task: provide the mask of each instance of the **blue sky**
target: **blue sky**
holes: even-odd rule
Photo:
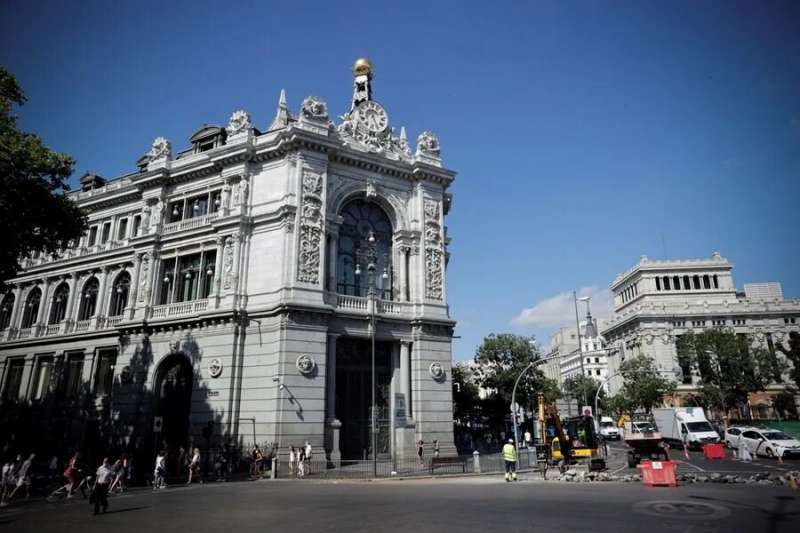
[[[30,100],[20,111],[22,127],[40,134],[50,146],[76,157],[76,177],[89,170],[109,177],[129,172],[156,136],[166,136],[179,149],[202,123],[225,123],[233,109],[246,108],[262,129],[271,120],[280,88],[285,88],[293,110],[307,94],[321,95],[336,116],[347,110],[351,91],[350,65],[357,56],[371,57],[376,69],[375,98],[387,108],[392,126],[406,125],[411,139],[427,128],[440,135],[445,165],[458,171],[449,226],[452,242],[448,286],[452,314],[459,322],[453,357],[469,359],[485,334],[506,331],[537,335],[543,343],[563,312],[564,293],[578,287],[600,298],[616,274],[635,264],[639,256],[681,258],[708,257],[715,249],[733,261],[736,286],[755,281],[782,281],[786,296],[800,297],[798,230],[800,178],[800,2],[318,2],[25,2],[5,0],[0,5],[0,63],[16,74]],[[513,321],[523,310],[544,301],[551,303],[551,316],[527,324]]]

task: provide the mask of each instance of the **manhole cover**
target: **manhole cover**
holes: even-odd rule
[[[690,520],[713,520],[723,518],[730,515],[730,510],[723,506],[709,503],[683,500],[660,500],[654,501],[639,502],[633,506],[633,510],[638,513],[663,518]]]

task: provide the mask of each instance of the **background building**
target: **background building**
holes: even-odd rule
[[[747,284],[744,294],[736,291],[732,274],[733,264],[716,252],[708,259],[678,260],[650,260],[645,256],[631,269],[617,277],[611,287],[614,295],[614,314],[602,332],[610,347],[609,372],[615,373],[625,358],[642,354],[652,358],[665,376],[672,377],[679,367],[675,342],[678,337],[689,332],[699,333],[708,328],[725,326],[738,334],[750,334],[756,343],[767,348],[777,357],[784,357],[775,351],[775,343],[787,343],[790,331],[800,331],[800,299],[783,299],[779,283]],[[770,398],[786,388],[781,384],[776,384],[763,393],[751,394],[750,401],[755,418],[771,416]],[[678,385],[678,397],[697,392],[698,376],[689,369],[682,369],[683,379]],[[622,385],[622,378],[611,378],[611,393],[617,393]]]
[[[428,131],[420,133],[413,153],[402,128],[396,137],[386,112],[372,97],[373,70],[368,61],[360,60],[354,68],[353,98],[340,123],[333,124],[324,100],[306,97],[297,116],[291,115],[282,92],[274,119],[261,131],[245,111],[234,111],[227,126],[204,126],[190,137],[190,147],[173,155],[169,140],[157,138],[134,172],[108,181],[91,174],[70,197],[89,213],[90,230],[79,242],[56,257],[29,257],[0,303],[0,391],[6,423],[0,438],[16,446],[46,428],[33,442],[50,451],[109,447],[151,454],[154,446],[212,445],[226,434],[243,445],[272,443],[282,450],[307,440],[334,459],[389,454],[394,443],[397,455],[412,454],[415,440],[439,441],[443,454],[453,451],[451,345],[454,323],[449,317],[446,286],[447,240],[445,222],[452,198],[446,191],[456,175],[442,166],[438,138]],[[372,337],[375,351],[378,449],[371,444]]]
[[[546,364],[544,370],[546,376],[557,381],[560,388],[567,379],[580,375],[583,371],[586,376],[601,382],[605,380],[608,374],[608,365],[605,341],[599,334],[599,330],[606,322],[592,317],[587,304],[587,315],[579,324],[580,328],[580,351],[578,347],[577,327],[561,327],[551,338],[550,345],[546,357],[559,356]]]

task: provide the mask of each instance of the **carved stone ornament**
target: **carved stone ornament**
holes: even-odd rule
[[[314,370],[316,366],[316,363],[313,357],[304,354],[299,356],[296,361],[296,366],[299,372],[304,375],[310,375]]]
[[[223,254],[223,288],[227,290],[231,289],[233,281],[234,251],[234,240],[232,236],[230,236],[225,239],[225,244]]]
[[[252,124],[250,115],[244,110],[236,110],[231,115],[227,129],[228,135],[234,135],[245,132],[253,127]]]
[[[651,345],[652,344],[654,340],[654,336],[651,334],[647,334],[644,336],[645,342],[649,345]]]
[[[337,132],[344,143],[358,150],[382,154],[391,159],[409,161],[413,159],[405,139],[394,136],[393,128],[389,127],[389,119],[384,109],[375,101],[369,100],[363,102],[350,112],[340,117],[342,121],[337,127]]]
[[[151,252],[147,252],[142,255],[141,260],[140,275],[142,290],[140,291],[138,301],[140,302],[144,302],[147,294],[149,293],[150,283],[149,270],[151,259]]]
[[[436,135],[429,131],[424,131],[417,137],[417,154],[436,158],[440,157],[440,146],[438,138]]]
[[[377,190],[376,185],[374,180],[370,179],[366,181],[366,196],[369,198],[373,198],[377,196]]]
[[[445,371],[441,363],[437,362],[432,362],[429,368],[429,372],[431,376],[435,381],[440,382],[445,379]]]
[[[322,175],[308,170],[304,170],[302,185],[302,203],[300,215],[300,226],[299,230],[300,236],[297,281],[318,284],[320,280],[320,250],[322,227]]]
[[[209,373],[210,377],[214,378],[218,378],[222,374],[223,368],[222,361],[218,358],[213,358],[209,363],[207,368]]]
[[[426,199],[424,203],[425,222],[424,239],[426,274],[426,281],[425,294],[427,299],[440,300],[443,298],[443,266],[442,262],[443,254],[441,235],[441,227],[439,223],[439,203],[434,200]]]
[[[120,373],[120,381],[124,384],[128,384],[132,383],[133,379],[133,373],[131,367],[126,365],[122,369]]]
[[[320,98],[316,96],[308,96],[303,101],[301,107],[301,112],[303,117],[316,120],[328,120],[328,112],[326,103]]]
[[[151,160],[155,160],[163,158],[171,158],[171,145],[170,141],[163,137],[157,137],[153,142],[150,150],[147,155],[149,156]]]

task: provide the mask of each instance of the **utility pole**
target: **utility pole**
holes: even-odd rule
[[[582,384],[583,406],[587,405],[586,377],[587,378],[584,367],[584,358],[582,350],[582,343],[577,302],[578,300],[576,291],[573,291],[574,304],[576,324],[578,347],[578,351],[580,354],[580,364],[582,379]],[[580,413],[580,406],[579,411]]]

